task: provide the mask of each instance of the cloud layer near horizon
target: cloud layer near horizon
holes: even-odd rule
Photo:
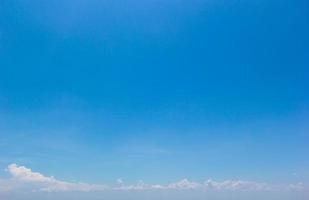
[[[157,184],[147,184],[142,181],[138,181],[136,184],[128,185],[124,184],[122,180],[118,179],[116,185],[91,184],[79,182],[70,182],[59,180],[51,176],[45,176],[41,173],[35,172],[24,166],[19,166],[15,164],[10,164],[7,168],[8,173],[12,176],[8,179],[0,179],[0,191],[5,192],[21,189],[29,189],[32,191],[55,192],[76,191],[87,192],[94,191],[117,190],[198,190],[231,191],[301,191],[305,190],[305,186],[301,183],[284,185],[264,183],[251,181],[235,180],[227,180],[219,182],[209,179],[203,183],[191,181],[187,179],[165,185]]]

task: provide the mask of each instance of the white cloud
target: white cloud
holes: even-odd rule
[[[119,184],[120,185],[109,189],[116,190],[148,190],[161,189],[165,189],[165,186],[164,186],[157,184],[153,185],[144,183],[144,182],[140,180],[141,181],[139,181],[135,184],[129,185],[125,185],[121,179],[121,184]],[[119,179],[116,181],[119,183]]]
[[[186,189],[197,189],[201,188],[202,185],[201,184],[196,182],[192,182],[186,179],[184,179],[180,181],[175,183],[170,183],[172,184],[167,185],[167,188],[172,189],[181,189],[179,190]]]
[[[287,189],[289,190],[296,191],[301,191],[305,190],[305,188],[304,184],[300,182],[301,183],[293,184],[288,185]]]
[[[15,164],[12,164],[7,167],[7,170],[12,177],[9,179],[0,179],[0,192],[15,190],[23,188],[31,189],[31,191],[57,192],[72,191],[80,191],[85,192],[111,190],[127,190],[125,191],[134,190],[193,190],[210,191],[208,190],[217,191],[305,191],[305,186],[301,183],[286,185],[279,185],[259,182],[238,180],[226,180],[219,182],[210,179],[202,183],[198,182],[190,181],[187,178],[179,181],[164,185],[156,184],[149,184],[139,181],[135,184],[126,185],[122,179],[117,179],[117,183],[115,186],[99,185],[76,182],[70,182],[58,180],[51,176],[46,176],[38,172],[34,172],[30,169],[23,166],[19,166]]]
[[[36,172],[32,172],[32,170],[27,168],[23,166],[18,166],[15,164],[10,164],[7,169],[10,174],[15,178],[22,181],[33,182],[52,182],[57,181],[52,177],[46,177],[41,174]]]
[[[220,182],[212,181],[214,180],[210,179],[204,182],[204,187],[208,188],[206,189],[225,190],[232,190],[230,191],[237,190],[247,190],[253,191],[251,190],[258,191],[265,191],[273,189],[272,185],[265,183],[249,181],[237,180],[227,180]]]
[[[34,184],[42,191],[54,192],[61,191],[88,191],[101,190],[106,188],[106,186],[102,185],[95,185],[83,183],[74,183],[62,181],[58,180],[53,177],[48,177],[41,174],[37,172],[32,172],[32,170],[23,166],[17,166],[16,164],[12,164],[8,166],[7,170],[12,176],[15,181],[27,183]]]

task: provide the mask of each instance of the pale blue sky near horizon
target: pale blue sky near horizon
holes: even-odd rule
[[[164,184],[185,178],[202,182],[210,177],[219,180],[247,180],[284,184],[301,182],[309,184],[308,142],[309,138],[309,2],[305,0],[153,0],[89,0],[1,0],[0,5],[0,169],[0,180],[10,176],[4,169],[12,163],[28,167],[45,175],[54,176],[61,180],[80,181],[88,183],[112,183],[119,178],[129,182],[141,181]]]

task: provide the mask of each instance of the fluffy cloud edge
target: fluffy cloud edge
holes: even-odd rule
[[[24,166],[19,166],[14,163],[15,164],[10,164],[7,168],[7,170],[11,176],[11,182],[13,182],[18,183],[16,187],[21,187],[24,185],[22,184],[32,185],[32,187],[37,189],[37,190],[49,192],[73,191],[82,191],[86,192],[89,191],[102,190],[107,189],[107,186],[103,185],[89,184],[80,182],[74,183],[76,182],[69,182],[55,179],[54,177],[50,176],[45,176],[42,174],[37,172],[33,172],[31,169]]]
[[[196,182],[185,179],[165,185],[157,184],[149,184],[139,181],[135,184],[127,185],[120,179],[118,179],[116,185],[92,184],[77,182],[71,182],[59,180],[51,176],[46,176],[38,172],[34,172],[29,168],[15,164],[10,164],[6,170],[12,177],[8,179],[0,179],[0,191],[5,192],[9,192],[18,189],[25,188],[26,186],[31,188],[31,191],[54,192],[63,192],[76,191],[85,192],[98,191],[115,190],[120,191],[143,190],[189,190],[212,191],[284,191],[304,191],[305,187],[303,183],[282,185],[284,184],[273,184],[260,182],[239,180],[232,180],[216,181],[209,179],[204,182]]]

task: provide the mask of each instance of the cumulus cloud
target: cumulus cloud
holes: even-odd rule
[[[192,181],[185,179],[165,185],[157,184],[149,184],[139,181],[135,184],[126,185],[122,179],[117,179],[116,185],[112,186],[94,184],[90,184],[78,182],[70,182],[59,180],[51,176],[46,176],[38,172],[34,172],[30,169],[24,166],[19,166],[15,164],[10,164],[7,168],[8,173],[11,175],[11,179],[0,179],[0,192],[10,191],[16,189],[26,187],[32,191],[55,192],[75,191],[88,192],[92,191],[119,190],[127,191],[134,190],[181,190],[222,191],[294,191],[304,191],[305,186],[301,183],[286,185],[279,185],[259,182],[238,180],[225,180],[220,182],[209,179],[201,183]]]
[[[44,191],[50,192],[61,191],[88,191],[101,190],[106,188],[106,186],[102,185],[97,185],[82,183],[75,183],[63,181],[58,180],[53,177],[48,177],[41,174],[37,172],[32,172],[32,170],[23,166],[17,166],[16,164],[12,164],[8,166],[7,171],[11,174],[13,179],[18,182],[21,182],[33,184],[38,187],[39,187],[39,190]]]
[[[22,181],[35,182],[52,182],[56,180],[52,177],[46,177],[41,174],[36,172],[32,172],[32,170],[27,168],[23,166],[18,166],[15,164],[10,164],[7,169],[8,171],[13,177]]]

